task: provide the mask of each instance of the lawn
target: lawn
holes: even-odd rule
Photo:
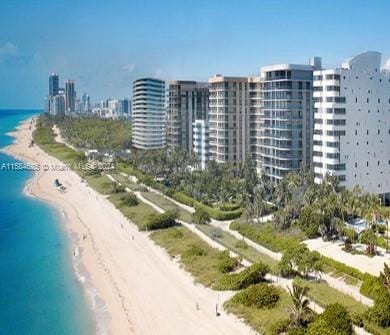
[[[153,208],[146,204],[141,202],[136,206],[130,207],[122,204],[120,199],[124,193],[116,193],[118,194],[113,194],[108,197],[108,200],[112,202],[115,206],[117,208],[121,211],[123,215],[129,219],[132,222],[137,225],[140,230],[144,230],[146,219],[150,214],[158,214]]]
[[[152,192],[142,192],[142,194],[145,198],[154,203],[161,208],[165,210],[173,210],[178,211],[179,215],[179,219],[189,223],[192,223],[192,214],[184,209],[180,207],[170,200],[166,198],[165,198],[159,194]]]
[[[109,178],[105,175],[88,175],[84,177],[84,178],[93,189],[102,194],[107,195],[111,194],[113,191],[112,183]]]
[[[200,230],[210,237],[214,237],[216,241],[217,241],[223,245],[227,248],[233,251],[242,257],[254,263],[259,262],[269,265],[272,273],[276,273],[278,262],[269,256],[258,251],[244,242],[237,239],[231,234],[222,230],[218,230],[221,236],[215,238],[213,232],[215,229],[215,227],[208,225],[196,225],[199,230]]]
[[[146,188],[143,186],[139,184],[131,182],[129,179],[121,174],[116,172],[109,173],[112,175],[113,179],[114,178],[123,185],[128,187],[129,188],[133,191],[145,191]]]
[[[228,313],[233,313],[244,320],[244,321],[254,329],[261,334],[268,335],[272,335],[275,325],[279,323],[289,319],[289,307],[292,303],[291,299],[288,293],[281,289],[279,291],[280,295],[280,299],[274,308],[270,309],[259,309],[255,308],[247,307],[241,304],[234,303],[230,300],[225,303],[224,306]]]
[[[259,244],[275,252],[280,252],[284,250],[289,245],[296,242],[300,242],[304,240],[305,236],[303,232],[296,228],[291,229],[287,230],[278,230],[270,223],[258,224],[254,224],[242,223],[242,219],[235,221],[231,223],[230,228],[236,230],[246,237]]]
[[[308,296],[310,298],[321,306],[324,307],[329,304],[340,303],[345,306],[351,315],[361,314],[367,310],[368,306],[364,305],[350,296],[339,291],[331,287],[325,282],[310,281],[301,279],[296,279],[299,283],[309,288]]]
[[[172,258],[177,258],[185,270],[193,275],[196,282],[200,283],[207,287],[209,287],[218,282],[223,275],[218,268],[221,252],[211,247],[199,237],[184,227],[175,227],[153,232],[150,236],[155,243],[165,249]]]

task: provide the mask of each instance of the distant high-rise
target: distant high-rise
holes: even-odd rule
[[[50,75],[49,80],[49,96],[54,96],[59,94],[59,75],[54,73]]]
[[[133,81],[133,88],[132,115],[133,125],[132,138],[133,146],[140,149],[157,149],[165,147],[165,83],[163,80],[148,78],[144,78]]]
[[[50,114],[56,116],[60,115],[65,113],[65,96],[61,94],[62,95],[56,95],[51,97],[50,104]]]
[[[65,83],[65,107],[66,113],[71,113],[75,111],[75,105],[76,97],[74,81],[70,80],[67,80]]]
[[[85,113],[89,112],[91,108],[90,103],[90,96],[87,94],[85,93],[82,95],[81,104],[80,112]]]
[[[194,81],[170,81],[168,84],[168,93],[167,116],[166,120],[167,124],[166,130],[167,132],[166,137],[168,150],[180,149],[191,152],[193,148],[193,124],[195,120],[205,120],[208,118],[209,106],[209,89],[207,83],[198,83]]]
[[[118,113],[120,118],[129,119],[131,116],[131,100],[127,99],[129,98],[126,98],[118,100]]]
[[[209,159],[209,131],[208,120],[204,119],[195,120],[193,124],[193,151],[198,162],[199,166],[202,170],[206,168],[206,165]]]

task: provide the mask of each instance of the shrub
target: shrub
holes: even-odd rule
[[[385,328],[390,327],[390,294],[384,291],[383,292],[383,293],[376,298],[374,306],[370,308],[367,312],[367,318],[372,322],[381,327]]]
[[[241,216],[243,209],[241,208],[235,210],[229,211],[222,211],[218,209],[208,206],[196,200],[182,192],[176,192],[172,195],[174,199],[186,205],[193,207],[197,210],[201,209],[208,213],[210,217],[219,220],[229,220],[237,218]]]
[[[159,214],[153,214],[149,216],[145,225],[145,229],[147,230],[151,230],[162,229],[174,226],[177,224],[176,221],[178,214],[176,211],[166,211],[165,213]]]
[[[227,251],[223,251],[219,254],[218,265],[217,263],[218,270],[222,273],[227,273],[231,272],[237,267],[239,263],[237,259],[238,258],[234,258],[230,257],[229,252],[229,251],[225,250]]]
[[[195,210],[195,211],[192,215],[192,219],[194,223],[199,224],[208,224],[210,221],[210,215],[203,209],[199,208]]]
[[[382,295],[384,291],[383,287],[380,282],[379,277],[376,277],[366,273],[364,276],[363,282],[360,288],[360,293],[375,300],[377,297]]]
[[[117,184],[119,183],[113,182],[112,183],[113,193],[121,193],[125,192],[125,186],[121,185]]]
[[[254,264],[248,268],[238,273],[231,274],[227,274],[221,277],[219,281],[214,285],[215,289],[222,290],[236,290],[243,289],[251,285],[259,283],[265,281],[265,276],[270,270],[266,264],[260,262]]]
[[[169,236],[173,238],[178,239],[183,237],[183,232],[176,228],[171,228],[169,231]]]
[[[127,193],[120,197],[120,199],[122,204],[126,206],[133,207],[138,205],[139,204],[139,200],[138,199],[134,193]]]
[[[337,334],[344,335],[349,335],[353,334],[353,326],[351,318],[346,308],[342,304],[336,303],[327,306],[321,316],[321,319],[323,319],[330,329],[337,331]]]
[[[309,335],[341,335],[341,333],[337,331],[332,328],[330,328],[326,321],[320,316],[315,319],[315,321],[311,323],[308,329],[306,334]]]
[[[222,229],[218,227],[215,227],[210,230],[210,234],[212,239],[215,240],[219,238],[222,238],[223,237],[223,233]]]
[[[206,256],[207,254],[207,252],[200,247],[196,245],[190,245],[186,251],[183,254],[184,257],[202,256]]]
[[[231,300],[235,303],[239,303],[245,306],[249,307],[262,308],[266,308],[270,309],[274,307],[280,298],[279,291],[275,286],[262,283],[260,284],[252,285],[246,288],[242,291],[236,294]]]
[[[235,245],[236,248],[245,249],[243,250],[248,249],[248,245],[244,240],[240,240],[236,242]]]

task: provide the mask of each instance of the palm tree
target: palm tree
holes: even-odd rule
[[[310,320],[313,314],[312,310],[309,307],[309,301],[306,297],[307,291],[308,293],[308,288],[304,286],[300,286],[299,284],[293,283],[292,286],[292,290],[288,288],[289,293],[292,300],[292,304],[290,307],[290,328],[298,328],[306,325]]]
[[[380,272],[380,274],[379,278],[382,285],[390,294],[390,268],[385,262],[384,264],[384,271],[382,272]]]
[[[375,233],[373,229],[373,224],[377,222],[378,214],[380,210],[379,198],[375,195],[366,194],[364,197],[364,217],[367,223],[368,227],[368,232],[366,241],[368,245],[368,250],[369,254],[374,254],[376,247],[376,237]]]
[[[389,251],[389,230],[390,212],[390,207],[386,207],[382,206],[380,209],[380,213],[381,217],[385,220],[387,226],[387,230],[386,247],[386,253],[390,252]]]

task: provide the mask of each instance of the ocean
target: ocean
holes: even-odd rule
[[[11,157],[0,153],[0,335],[33,335],[54,334],[73,335],[82,334],[88,335],[96,333],[95,318],[82,285],[76,276],[72,259],[72,253],[69,234],[65,231],[60,212],[45,203],[22,193],[26,183],[33,173],[28,171],[7,171],[1,168],[2,164],[16,161]],[[20,122],[28,117],[38,113],[37,111],[0,110],[0,148],[10,144],[13,139],[5,134],[14,129]]]

